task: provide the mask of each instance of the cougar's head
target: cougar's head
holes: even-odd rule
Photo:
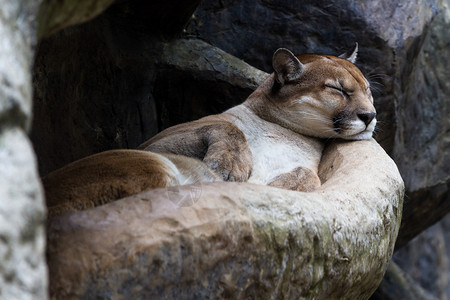
[[[278,49],[273,55],[273,65],[275,72],[272,76],[272,84],[270,93],[266,94],[275,112],[270,117],[280,124],[302,134],[323,138],[340,138],[352,140],[371,139],[376,123],[376,114],[370,89],[369,83],[358,68],[354,64],[357,53],[357,44],[351,55],[338,57],[326,55],[308,54],[296,57],[287,49]]]

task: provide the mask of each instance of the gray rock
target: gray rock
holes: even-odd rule
[[[0,299],[47,299],[47,290],[48,286],[46,261],[44,256],[45,248],[45,233],[44,229],[45,213],[43,194],[36,167],[35,155],[25,133],[20,128],[2,129],[0,136],[0,200],[0,248],[0,258],[1,262],[0,275]]]
[[[45,207],[34,155],[31,145],[26,134],[31,122],[32,97],[31,76],[30,72],[33,59],[33,50],[36,41],[35,34],[35,21],[40,1],[15,1],[1,0],[0,5],[1,9],[0,18],[0,152],[0,255],[1,262],[0,275],[0,299],[47,299],[47,270],[44,253],[45,249],[45,234],[44,229]]]
[[[424,289],[419,285],[393,261],[391,261],[381,285],[370,298],[372,300],[378,300],[385,299],[383,300],[408,299],[433,300],[439,300]]]
[[[379,288],[371,299],[375,300],[380,299],[388,300],[407,299],[450,299],[450,287],[449,283],[450,275],[450,214],[446,217],[417,236],[402,248],[397,250],[393,257],[392,267],[390,266]]]
[[[315,192],[303,193],[244,183],[212,183],[149,191],[92,209],[52,218],[49,222],[48,260],[50,273],[50,296],[55,299],[104,298],[150,299],[154,298],[175,299],[293,299],[306,298],[329,299],[364,299],[369,297],[379,284],[390,261],[400,221],[404,186],[395,164],[374,140],[368,141],[334,143],[328,146],[322,162],[320,174],[325,183]]]
[[[440,1],[440,13],[433,19],[426,34],[417,49],[418,55],[414,63],[405,66],[402,80],[403,84],[402,91],[398,100],[398,128],[394,153],[395,158],[406,184],[409,196],[405,203],[405,213],[404,218],[420,220],[421,225],[414,223],[405,223],[402,227],[402,234],[405,238],[400,237],[398,247],[400,247],[425,228],[430,226],[450,211],[450,146],[450,106],[449,102],[450,88],[450,73],[447,67],[450,59],[450,10],[448,1]]]
[[[449,296],[448,291],[449,280],[448,276],[450,271],[450,240],[445,238],[445,228],[442,222],[429,228],[409,242],[406,246],[395,252],[394,260],[403,271],[410,275],[416,284],[422,287],[437,299],[445,299]],[[450,222],[450,214],[443,221]]]
[[[30,67],[32,65],[33,55],[32,47],[34,47],[36,42],[34,17],[39,6],[39,1],[33,4],[21,5],[20,0],[17,4],[13,1],[4,0],[0,3],[3,16],[0,19],[0,35],[2,38],[2,43],[0,49],[0,97],[1,101],[0,112],[0,127],[17,126],[28,129],[30,125],[32,104],[32,95]]]

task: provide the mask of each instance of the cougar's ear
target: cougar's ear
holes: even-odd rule
[[[299,78],[304,68],[304,66],[292,52],[285,48],[281,48],[276,50],[273,56],[272,64],[275,71],[275,77],[278,83],[282,85],[290,81],[295,80]]]
[[[358,43],[356,42],[353,50],[350,55],[346,55],[348,54],[346,53],[339,55],[339,57],[347,60],[354,64],[356,62],[358,51]]]

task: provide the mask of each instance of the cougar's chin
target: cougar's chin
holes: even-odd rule
[[[353,121],[349,122],[351,123],[346,124],[342,124],[344,128],[339,128],[337,131],[340,137],[347,140],[367,140],[372,138],[376,125],[376,119],[373,119],[367,126],[361,120]]]
[[[364,131],[354,135],[345,136],[341,137],[347,140],[367,140],[371,139],[373,135],[373,131],[366,130]]]

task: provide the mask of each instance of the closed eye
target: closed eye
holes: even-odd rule
[[[350,97],[350,94],[343,89],[342,87],[338,87],[333,85],[325,85],[326,87],[337,91],[341,94],[346,97]]]

